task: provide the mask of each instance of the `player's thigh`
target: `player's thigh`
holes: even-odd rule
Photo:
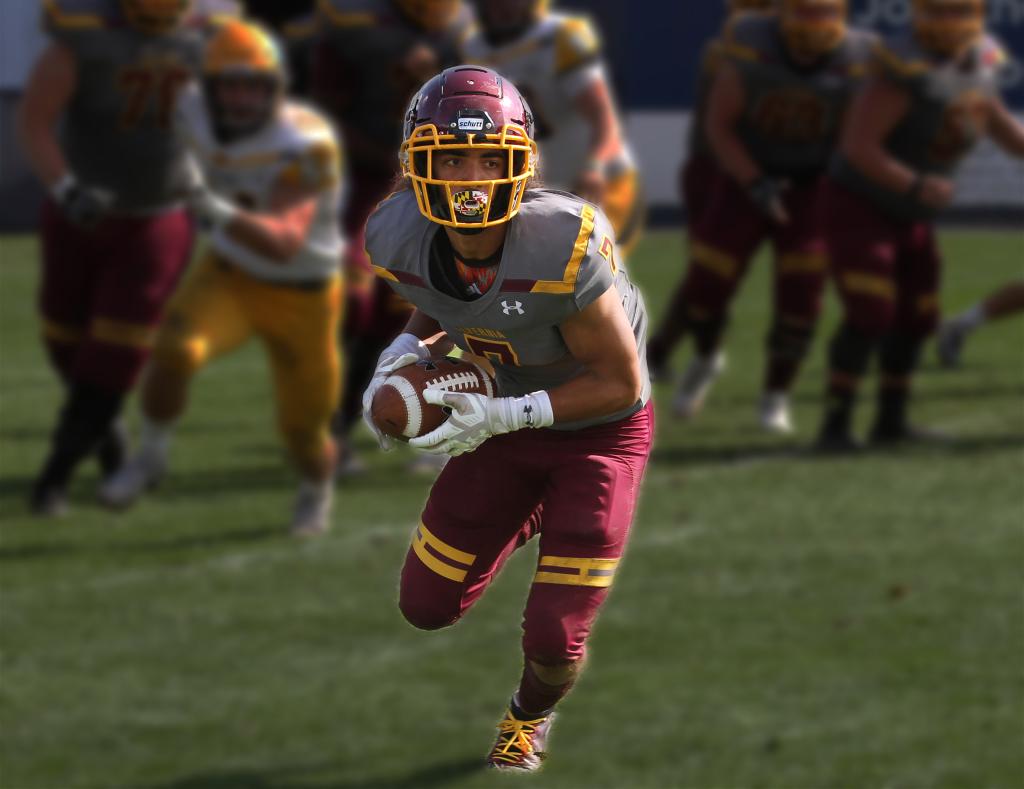
[[[532,451],[529,430],[489,439],[475,451],[450,460],[432,487],[402,570],[400,597],[400,607],[407,620],[420,628],[431,629],[452,624],[478,599],[512,551],[527,540],[536,529],[534,515],[544,494],[545,478],[540,455],[529,461]]]
[[[181,283],[166,308],[166,314],[158,332],[154,353],[156,361],[162,365],[180,369],[184,372],[194,371],[211,359],[235,349],[252,335],[252,326],[240,306],[238,277],[227,265],[210,252],[197,261]]]
[[[876,336],[888,331],[895,317],[896,292],[895,269],[899,251],[898,229],[868,199],[832,182],[827,182],[824,188],[824,221],[826,248],[831,273],[839,293],[845,320],[866,334]]]
[[[721,309],[727,306],[746,271],[754,252],[767,235],[769,227],[766,219],[738,185],[726,173],[718,172],[713,176],[707,205],[702,211],[693,231],[689,246],[690,261],[686,286],[694,301],[709,309]]]
[[[653,409],[649,406],[629,419],[615,425],[591,429],[571,453],[566,449],[565,461],[552,477],[544,500],[538,563],[524,618],[524,653],[541,664],[552,664],[580,658],[594,619],[611,586],[620,563],[635,514],[638,492],[650,451],[653,432]]]
[[[194,232],[192,221],[184,211],[173,211],[152,217],[120,218],[104,224],[101,232],[111,253],[103,263],[94,303],[94,313],[120,325],[154,328],[161,319],[165,306],[175,289],[188,264],[193,250]]]
[[[92,298],[96,277],[96,259],[93,253],[94,234],[75,227],[62,216],[58,207],[47,200],[41,209],[40,228],[41,275],[38,298],[40,311],[44,321],[44,334],[56,340],[78,341],[87,329],[92,310]]]
[[[896,322],[900,330],[914,335],[927,336],[937,327],[940,312],[939,297],[941,281],[942,258],[933,224],[929,222],[918,222],[908,227],[901,247],[896,271],[897,289],[897,313]]]
[[[802,325],[813,324],[820,311],[829,265],[823,213],[821,206],[822,190],[818,182],[796,185],[786,194],[786,205],[790,219],[788,223],[774,229],[772,240],[775,256],[774,298],[777,316],[792,323]]]
[[[326,433],[340,394],[340,362],[338,339],[342,293],[340,278],[335,277],[321,285],[305,288],[261,283],[248,292],[244,306],[254,324],[267,351],[273,374],[279,424],[287,434],[310,437]]]

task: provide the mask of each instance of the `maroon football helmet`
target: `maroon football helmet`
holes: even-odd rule
[[[430,221],[457,228],[481,228],[509,221],[518,212],[527,182],[535,173],[537,156],[532,113],[517,89],[494,70],[478,66],[465,65],[447,69],[427,82],[412,98],[406,115],[400,157],[403,174],[411,180],[420,210]],[[505,178],[480,181],[449,181],[434,177],[434,155],[452,147],[503,151],[506,159]]]

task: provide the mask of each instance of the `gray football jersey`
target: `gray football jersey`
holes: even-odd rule
[[[562,322],[591,304],[609,288],[616,287],[633,330],[642,367],[643,389],[640,400],[627,410],[594,420],[555,424],[556,429],[570,430],[623,419],[641,409],[651,395],[645,357],[647,315],[641,294],[629,278],[615,247],[614,231],[601,210],[571,194],[544,189],[528,190],[518,215],[511,220],[496,278],[487,293],[472,302],[447,295],[432,284],[430,274],[431,245],[436,233],[444,231],[421,214],[411,190],[398,191],[379,205],[366,225],[366,248],[377,273],[386,279],[397,293],[439,323],[459,348],[491,360],[496,371],[499,392],[505,396],[518,396],[538,390],[554,388],[580,375],[586,367],[571,355],[558,328]]]
[[[988,102],[998,93],[1000,76],[1009,60],[1000,44],[991,36],[984,36],[960,59],[940,59],[924,50],[909,33],[886,41],[877,47],[875,70],[881,77],[901,87],[909,95],[910,105],[903,119],[890,134],[884,146],[892,156],[917,172],[950,175],[983,135]],[[864,176],[840,154],[836,154],[830,171],[837,181],[868,197],[887,214],[901,220],[925,219],[934,216],[935,210],[905,194],[890,191]]]
[[[778,16],[770,12],[738,15],[727,27],[720,52],[738,67],[747,98],[737,131],[752,157],[768,175],[799,179],[815,177],[826,169],[837,140],[842,117],[854,92],[866,75],[876,37],[873,33],[851,28],[840,45],[811,69],[802,69],[794,65],[787,54]]]
[[[181,30],[163,36],[148,36],[131,29],[123,15],[118,0],[56,0],[45,5],[44,23],[51,37],[74,52],[78,81],[62,120],[61,145],[72,171],[83,183],[111,191],[115,195],[117,211],[144,212],[159,209],[178,200],[188,182],[184,170],[184,150],[173,131],[173,113],[177,93],[198,74],[205,41],[217,20],[236,12],[236,4],[225,0],[195,0],[193,13]]]

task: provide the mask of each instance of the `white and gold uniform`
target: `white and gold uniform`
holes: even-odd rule
[[[223,145],[214,135],[205,102],[198,90],[188,90],[178,102],[177,126],[200,164],[209,188],[249,211],[271,212],[270,200],[276,185],[284,181],[318,194],[316,213],[302,248],[289,262],[270,261],[232,239],[223,228],[213,231],[205,256],[193,267],[172,300],[156,348],[157,361],[190,376],[212,358],[230,352],[255,335],[264,342],[273,370],[279,425],[291,451],[300,458],[319,455],[329,443],[329,421],[339,399],[340,363],[336,340],[341,308],[339,267],[343,246],[337,220],[340,197],[341,150],[330,124],[318,113],[298,103],[285,101],[272,121],[256,134]]]
[[[497,46],[491,44],[479,28],[463,44],[464,62],[489,66],[514,83],[530,105],[536,124],[536,138],[540,151],[540,176],[546,186],[571,192],[583,170],[589,165],[592,131],[588,122],[575,106],[578,96],[597,81],[607,80],[597,33],[588,18],[549,11],[538,17],[517,39]],[[620,245],[628,246],[642,221],[638,180],[632,154],[624,144],[621,152],[606,165],[607,191],[602,207],[614,226]]]

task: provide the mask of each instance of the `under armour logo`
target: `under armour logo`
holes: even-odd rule
[[[525,419],[525,425],[528,427],[533,427],[534,423],[533,414],[533,409],[532,405],[525,405],[523,411]]]
[[[514,311],[519,315],[523,315],[525,311],[524,311],[522,302],[517,300],[511,303],[506,300],[501,302],[504,315],[509,315]]]

